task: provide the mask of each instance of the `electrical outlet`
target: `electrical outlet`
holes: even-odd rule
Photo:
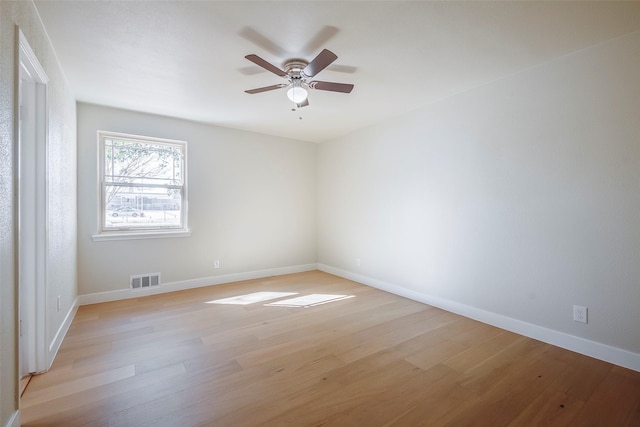
[[[573,305],[573,320],[577,322],[585,323],[586,325],[588,318],[588,310],[586,307]]]
[[[361,264],[361,260],[360,258],[356,258],[356,266],[360,266]]]
[[[216,269],[220,268],[220,261],[216,259],[213,264],[214,269]]]

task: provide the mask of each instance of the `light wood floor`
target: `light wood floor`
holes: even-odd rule
[[[640,374],[505,331],[321,272],[310,272],[89,306],[80,307],[50,372],[32,378],[22,399],[23,426],[334,426],[640,426]],[[294,292],[301,296],[313,294],[347,295],[351,298],[305,308],[264,305],[270,301],[245,305],[212,304],[207,301],[264,291],[273,292]]]

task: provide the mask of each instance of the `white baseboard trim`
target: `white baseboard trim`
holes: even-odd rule
[[[20,427],[20,411],[18,410],[19,411],[15,411],[9,419],[6,425],[6,427]]]
[[[423,303],[522,335],[604,361],[640,372],[640,354],[618,348],[533,324],[449,300],[424,294],[360,274],[318,263],[318,270],[361,283],[369,286]]]
[[[77,300],[79,306],[92,304],[133,298],[195,288],[210,286],[234,282],[295,273],[317,270],[317,263],[275,268],[246,272],[221,275],[168,283],[162,284],[156,287],[136,290],[126,289],[89,294],[79,295]]]
[[[78,298],[77,296],[66,315],[64,320],[60,326],[49,346],[48,351],[47,370],[49,370],[57,354],[65,336],[69,329],[77,311],[78,307]]]

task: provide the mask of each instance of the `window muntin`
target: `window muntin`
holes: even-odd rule
[[[100,232],[105,233],[117,232],[124,233],[187,231],[186,200],[186,142],[99,131],[100,195]]]

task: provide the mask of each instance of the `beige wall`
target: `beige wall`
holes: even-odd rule
[[[188,281],[210,284],[219,276],[275,269],[283,269],[316,263],[315,230],[316,144],[233,130],[176,119],[79,103],[78,107],[79,249],[80,295],[128,289],[130,275],[161,272],[163,284]],[[188,187],[189,237],[115,241],[92,241],[98,226],[97,130],[103,130],[188,141]],[[214,258],[220,260],[220,269],[213,269]]]
[[[17,301],[15,268],[17,252],[15,234],[17,225],[15,193],[16,189],[15,100],[15,80],[17,41],[16,25],[20,27],[48,76],[48,123],[47,159],[48,176],[47,191],[48,217],[46,291],[45,307],[47,326],[47,346],[51,345],[67,314],[72,308],[77,295],[76,232],[76,174],[75,103],[33,4],[26,1],[13,2],[3,0],[0,5],[0,235],[0,425],[4,426],[13,420],[18,406],[17,387]],[[61,311],[56,311],[56,298],[61,295]]]
[[[425,300],[438,302],[489,319],[511,320],[509,324],[552,335],[562,344],[570,340],[575,347],[595,342],[605,353],[610,345],[640,370],[640,285],[640,220],[640,32],[635,33],[570,55],[485,86],[461,94],[396,119],[318,147],[318,262],[335,270]],[[589,324],[572,321],[572,305],[588,306]]]

